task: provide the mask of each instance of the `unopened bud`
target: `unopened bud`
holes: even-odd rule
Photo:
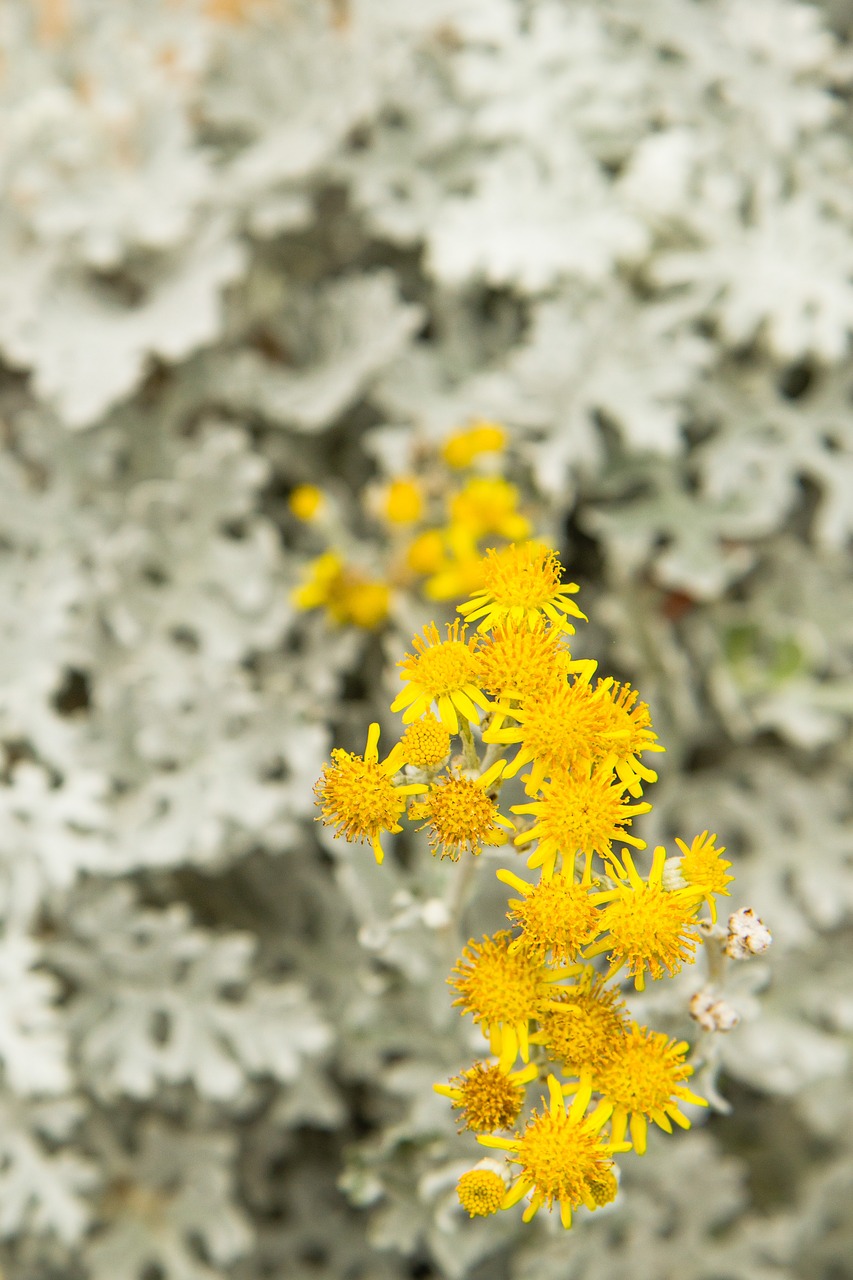
[[[767,950],[772,941],[771,932],[756,915],[752,908],[744,908],[730,915],[728,922],[728,936],[725,948],[726,954],[733,959],[747,959],[752,956],[761,954]]]
[[[723,999],[716,997],[708,988],[704,988],[691,998],[689,1006],[690,1015],[695,1019],[703,1030],[725,1032],[732,1030],[739,1022],[739,1016],[735,1009]]]

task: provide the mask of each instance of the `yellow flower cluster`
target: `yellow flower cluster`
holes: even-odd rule
[[[566,1228],[579,1205],[592,1209],[612,1201],[618,1190],[613,1156],[629,1150],[644,1154],[649,1122],[668,1132],[691,1123],[682,1105],[707,1105],[689,1089],[688,1045],[630,1020],[618,983],[631,978],[637,990],[695,961],[703,903],[715,919],[715,895],[728,894],[729,874],[715,837],[704,832],[668,859],[664,847],[655,848],[648,873],[642,877],[628,848],[646,849],[631,829],[634,818],[650,810],[643,788],[657,779],[644,757],[660,750],[647,706],[628,685],[596,676],[596,663],[573,659],[567,642],[582,614],[555,552],[530,540],[489,551],[479,565],[478,584],[443,635],[431,622],[399,664],[403,688],[391,705],[407,727],[383,763],[378,760],[378,725],[372,725],[364,758],[337,750],[315,788],[322,819],[348,840],[369,841],[381,862],[381,834],[399,830],[403,817],[425,829],[432,852],[453,859],[511,841],[537,875],[535,882],[502,867],[496,875],[510,890],[506,929],[468,942],[448,980],[461,1013],[472,1017],[488,1038],[490,1056],[435,1089],[449,1098],[482,1145],[505,1152],[505,1169],[478,1168],[463,1176],[457,1191],[471,1216],[489,1214],[527,1199],[524,1219],[556,1204]],[[499,789],[516,776],[527,794],[509,810],[519,824],[500,810]]]
[[[530,537],[530,520],[520,509],[521,495],[517,487],[489,470],[508,447],[505,429],[494,423],[477,420],[433,447],[420,443],[411,459],[412,474],[398,476],[384,484],[370,487],[364,496],[368,515],[377,526],[382,553],[370,572],[331,545],[306,564],[302,581],[293,594],[293,602],[301,610],[323,609],[333,625],[373,629],[386,622],[396,591],[417,590],[430,600],[450,600],[483,587],[483,549]],[[289,510],[297,523],[327,539],[350,546],[352,540],[343,529],[337,529],[332,498],[312,485],[299,485],[288,497]]]

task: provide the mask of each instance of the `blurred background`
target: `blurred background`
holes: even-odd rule
[[[0,1266],[5,1280],[646,1280],[843,1280],[853,1274],[851,715],[853,711],[853,367],[852,6],[738,0],[7,0],[0,10]],[[650,843],[715,830],[735,865],[734,906],[752,906],[773,930],[774,945],[731,993],[742,1021],[705,1053],[719,1108],[697,1127],[629,1160],[617,1203],[565,1232],[550,1219],[469,1221],[455,1203],[455,1179],[480,1153],[430,1087],[459,1069],[472,1043],[444,983],[457,949],[440,910],[459,870],[400,838],[383,866],[314,823],[313,785],[333,744],[361,752],[369,720],[380,719],[390,745],[400,722],[387,711],[413,631],[467,595],[484,547],[534,534],[557,547],[591,619],[572,648],[639,688],[667,750],[641,835]],[[679,984],[637,1004],[672,1034],[692,1034]],[[463,923],[473,934],[497,927],[502,898],[485,887]]]

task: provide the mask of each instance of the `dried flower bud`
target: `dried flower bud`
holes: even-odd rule
[[[703,1030],[725,1032],[732,1030],[739,1022],[739,1016],[735,1009],[724,1000],[718,997],[708,988],[703,988],[691,998],[689,1006],[690,1014]]]
[[[730,915],[728,922],[728,936],[725,948],[726,954],[732,959],[747,959],[752,956],[761,954],[767,950],[772,940],[771,932],[756,915],[752,908],[744,908]]]

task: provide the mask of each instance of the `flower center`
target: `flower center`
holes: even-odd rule
[[[602,1146],[599,1135],[563,1112],[553,1116],[549,1110],[540,1115],[534,1114],[520,1141],[517,1158],[533,1185],[534,1191],[550,1206],[554,1201],[567,1202],[576,1207],[585,1199],[594,1185],[598,1185],[612,1168],[612,1161]]]

